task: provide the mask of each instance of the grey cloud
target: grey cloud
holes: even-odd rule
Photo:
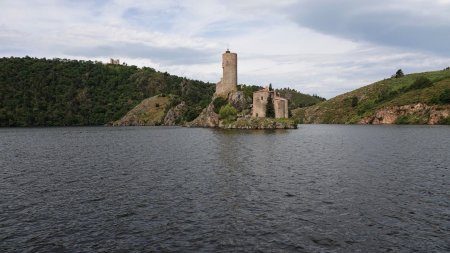
[[[398,6],[392,7],[392,1],[382,0],[370,3],[371,2],[356,0],[347,0],[341,1],[329,0],[319,1],[308,0],[300,2],[290,9],[290,18],[300,25],[326,34],[330,34],[356,41],[366,41],[375,44],[423,51],[446,55],[450,55],[450,20],[434,14],[432,10],[439,10],[430,0],[429,6],[429,12],[424,12],[419,5],[415,6],[407,1],[403,2],[404,9]],[[446,7],[450,13],[450,7],[441,6],[440,11],[444,12]]]
[[[171,30],[174,25],[176,21],[176,17],[182,13],[183,9],[177,5],[175,5],[165,10],[145,10],[135,7],[129,8],[124,11],[122,15],[123,20],[128,23],[134,26],[152,30],[166,32]]]
[[[62,53],[75,56],[98,57],[116,57],[139,58],[145,58],[153,60],[153,61],[169,65],[197,64],[217,62],[214,52],[207,50],[201,50],[181,47],[171,48],[156,47],[147,45],[140,43],[132,43],[120,42],[118,43],[112,43],[107,45],[103,45],[90,47],[72,47],[64,49]]]

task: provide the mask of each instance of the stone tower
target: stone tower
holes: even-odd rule
[[[275,118],[289,118],[288,109],[288,100],[279,96],[275,91],[270,91],[268,87],[258,91],[253,92],[253,96],[252,117],[266,117],[266,111],[268,100],[269,95],[271,95],[275,113]]]
[[[237,53],[231,53],[228,49],[222,56],[222,60],[223,76],[220,82],[217,82],[215,96],[221,96],[226,98],[230,92],[237,91]]]

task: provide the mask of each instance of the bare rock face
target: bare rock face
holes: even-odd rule
[[[392,124],[396,123],[397,119],[402,116],[414,116],[425,119],[425,123],[431,125],[438,124],[440,120],[449,116],[450,114],[450,105],[441,106],[437,105],[429,106],[425,104],[419,103],[418,104],[398,106],[389,107],[378,110],[374,115],[363,118],[358,124]]]
[[[191,127],[219,127],[219,115],[214,111],[214,107],[213,102],[211,102],[208,107],[204,109],[196,119],[186,124],[186,126]],[[233,91],[228,94],[227,101],[234,107],[239,111],[245,108],[249,102],[241,91]],[[217,97],[214,95],[212,101]]]
[[[387,109],[385,110],[377,111],[374,118],[373,119],[372,124],[394,124],[399,115],[398,112],[398,110],[394,109]]]
[[[177,121],[177,120],[187,109],[187,107],[184,101],[181,102],[181,103],[174,107],[169,110],[166,115],[164,119],[163,124],[167,126],[172,126],[176,125]]]
[[[450,116],[450,109],[448,108],[449,109],[437,110],[432,110],[430,113],[428,124],[434,125],[435,124],[439,124],[439,123],[442,119],[447,118]]]
[[[204,109],[196,119],[186,124],[187,127],[218,127],[219,125],[219,116],[218,114],[214,112],[214,107],[213,103],[210,103],[207,108]]]
[[[228,98],[228,102],[239,111],[242,111],[247,105],[251,101],[247,101],[243,92],[241,91],[237,91],[229,93]]]

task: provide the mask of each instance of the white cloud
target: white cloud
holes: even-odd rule
[[[400,67],[406,72],[440,69],[450,65],[450,54],[438,54],[436,50],[425,50],[430,45],[446,49],[448,40],[438,41],[449,34],[436,34],[427,31],[434,29],[438,32],[450,25],[448,13],[450,6],[449,0],[425,1],[421,0],[407,1],[384,1],[382,5],[352,0],[343,1],[340,7],[326,12],[332,2],[328,1],[288,0],[275,2],[271,0],[193,1],[170,0],[134,1],[118,0],[74,1],[38,0],[22,1],[0,1],[0,56],[23,56],[50,57],[102,60],[117,57],[129,64],[148,66],[182,76],[213,82],[219,81],[221,73],[221,54],[227,46],[239,54],[239,82],[244,83],[266,85],[273,82],[274,87],[292,87],[308,93],[315,93],[328,98],[391,75]],[[389,21],[393,25],[385,28],[390,30],[407,26],[410,31],[426,32],[426,40],[413,42],[402,48],[402,37],[393,38],[385,37],[380,32],[371,30]],[[411,17],[427,17],[419,28],[411,25]],[[357,18],[365,16],[372,19],[357,23]],[[394,18],[399,14],[407,19]],[[352,3],[354,8],[346,8]],[[380,17],[387,20],[375,20]],[[360,36],[362,30],[366,35]]]

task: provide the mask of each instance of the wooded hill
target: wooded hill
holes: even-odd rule
[[[104,125],[119,119],[138,104],[145,99],[159,94],[170,95],[168,110],[183,101],[188,106],[177,122],[188,122],[196,118],[199,114],[210,102],[215,89],[215,84],[195,80],[191,80],[166,73],[160,72],[148,67],[139,68],[135,66],[104,64],[100,62],[59,59],[42,59],[27,57],[21,58],[12,57],[8,58],[0,58],[0,126],[67,126],[90,125]],[[310,104],[321,99],[290,90],[294,105],[301,105]],[[259,86],[240,85],[240,89],[250,93]]]
[[[186,121],[194,119],[209,102],[214,91],[214,85],[209,83],[184,78],[157,71],[151,68],[139,68],[135,66],[115,65],[105,64],[98,62],[61,59],[41,59],[27,57],[23,58],[0,58],[0,126],[61,126],[84,125],[102,125],[118,119],[144,99],[161,93],[172,94],[189,105],[189,109],[183,116]]]

